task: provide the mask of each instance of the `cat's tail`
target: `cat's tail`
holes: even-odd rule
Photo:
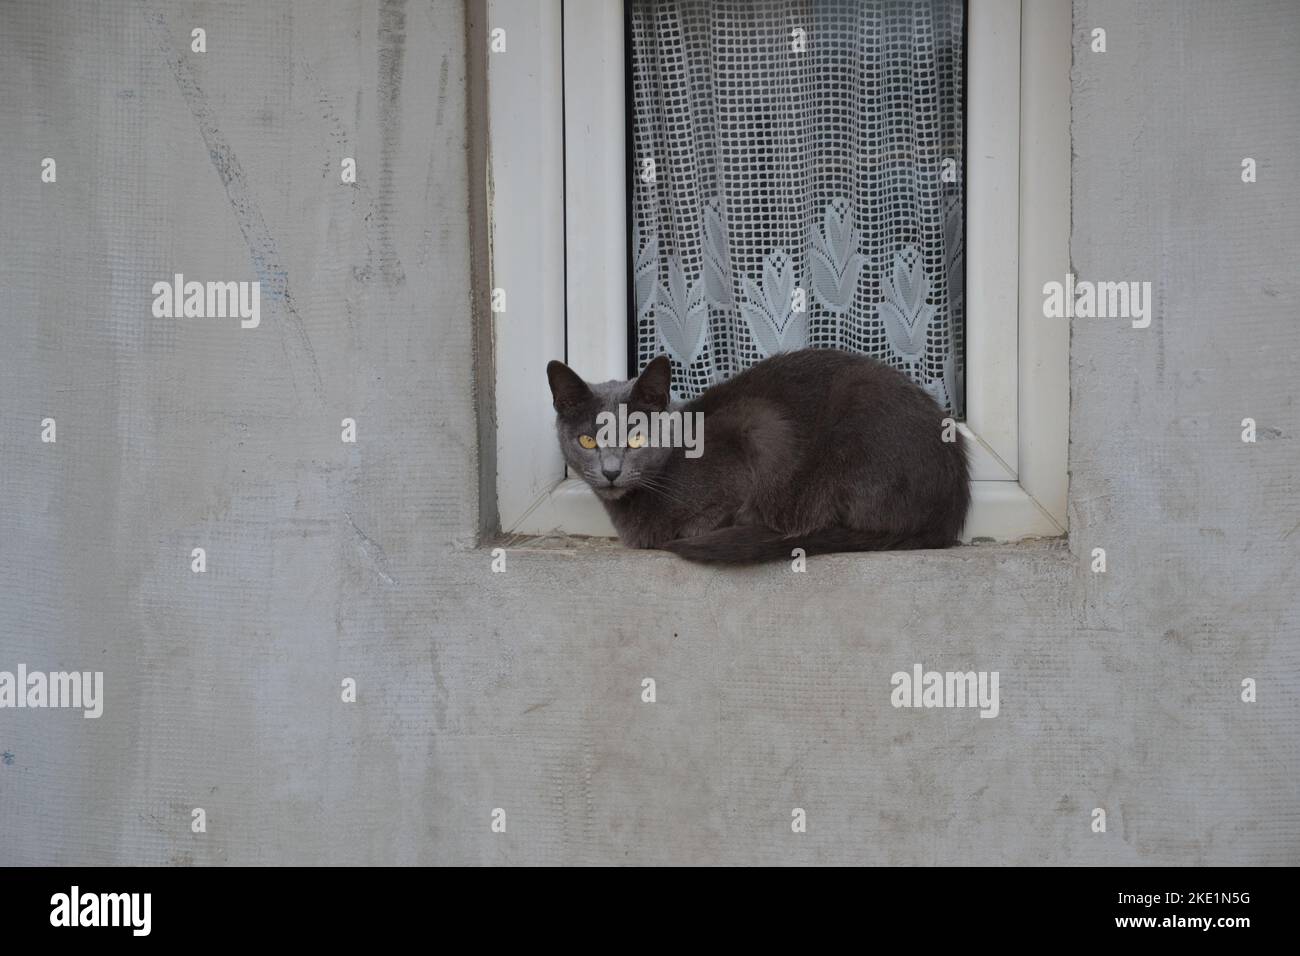
[[[669,541],[661,547],[689,560],[706,562],[745,563],[793,557],[794,549],[801,548],[807,555],[828,553],[901,549],[944,548],[956,543],[955,538],[933,532],[914,534],[889,534],[834,527],[799,536],[786,535],[762,526],[748,525],[723,528],[696,536]]]

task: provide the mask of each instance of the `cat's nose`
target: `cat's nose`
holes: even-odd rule
[[[602,472],[608,481],[612,484],[615,480],[621,474],[621,467],[611,468],[602,467]]]

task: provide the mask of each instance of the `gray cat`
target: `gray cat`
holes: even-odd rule
[[[949,547],[957,542],[969,505],[969,472],[962,436],[946,428],[955,441],[944,441],[943,411],[929,395],[898,372],[870,358],[831,349],[811,349],[773,355],[686,403],[670,403],[671,366],[666,355],[653,360],[635,381],[588,384],[562,362],[552,360],[547,367],[563,458],[598,494],[624,544],[629,547],[665,549],[698,561],[747,562],[789,557],[795,547],[808,553]],[[686,449],[648,441],[644,429],[628,431],[621,444],[599,426],[622,405],[624,421],[658,412],[701,413],[704,440],[696,458]],[[670,431],[678,443],[689,437],[681,426]]]

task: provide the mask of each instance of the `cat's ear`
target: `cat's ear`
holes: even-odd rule
[[[667,355],[660,355],[650,362],[638,377],[633,388],[631,397],[634,404],[644,405],[656,410],[666,410],[670,400],[671,374],[671,364]]]
[[[565,364],[557,360],[551,360],[547,366],[547,374],[553,398],[553,405],[556,411],[563,414],[581,406],[592,398],[593,394],[587,384]]]

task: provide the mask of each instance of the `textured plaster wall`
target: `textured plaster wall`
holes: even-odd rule
[[[474,285],[484,240],[469,211],[482,151],[470,149],[467,98],[480,96],[460,4],[436,2],[98,4],[0,1],[0,668],[104,670],[108,700],[98,721],[70,711],[0,710],[0,863],[1300,863],[1299,433],[1296,424],[1300,230],[1296,207],[1300,13],[1292,2],[1077,3],[1073,79],[1073,271],[1084,280],[1152,280],[1157,313],[1145,332],[1121,320],[1075,320],[1072,336],[1070,544],[819,558],[808,569],[700,570],[670,557],[604,548],[510,551],[503,575],[474,544],[480,523],[479,432],[490,432],[490,403],[475,387]],[[913,665],[1001,672],[1001,715],[891,709],[889,676]],[[237,320],[152,318],[150,286],[177,271],[190,278],[263,281],[262,327],[240,331]],[[1108,53],[1086,51],[1091,26],[1107,28]],[[357,157],[358,184],[339,183],[341,157]],[[1088,572],[1091,548],[1107,548],[1109,572]],[[1243,676],[1260,682],[1257,704],[1238,700]],[[57,444],[38,441],[40,419],[57,418]],[[188,52],[192,27],[207,29],[208,53]],[[58,183],[40,183],[42,157],[57,158]],[[1259,182],[1240,183],[1242,157],[1258,160]],[[1090,833],[1091,808],[1107,809],[1109,832]],[[339,441],[341,418],[357,419],[358,443]],[[808,833],[789,832],[794,806],[808,810]],[[208,573],[188,570],[195,546],[208,549]],[[1258,443],[1238,440],[1245,416],[1259,422]],[[641,678],[657,680],[658,703],[640,702]],[[357,679],[357,703],[340,701],[342,677]],[[192,808],[207,810],[207,834],[190,832]],[[494,807],[507,810],[507,833],[489,831]]]

